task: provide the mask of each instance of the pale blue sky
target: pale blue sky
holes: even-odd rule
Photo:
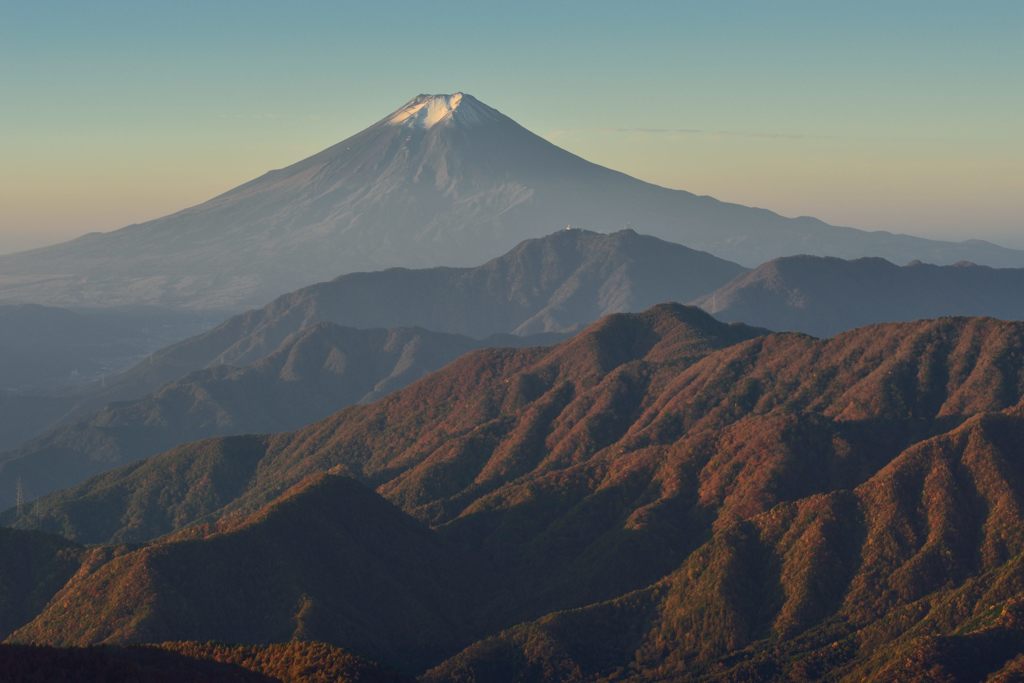
[[[11,2],[0,0],[0,251],[49,242],[91,230],[108,230],[194,204],[272,168],[285,165],[356,132],[420,92],[468,91],[545,137],[585,157],[660,184],[772,209],[788,215],[812,214],[834,223],[946,237],[988,237],[1024,247],[1024,1],[809,2],[537,2],[497,3],[450,1],[409,3],[287,2]]]

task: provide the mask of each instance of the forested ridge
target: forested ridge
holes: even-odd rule
[[[131,542],[73,577],[37,617],[11,635],[11,641],[72,646],[186,640],[232,642],[323,641],[425,680],[915,680],[1014,680],[1024,648],[1019,605],[1024,604],[1024,324],[981,318],[952,318],[865,327],[825,340],[720,323],[698,309],[664,304],[641,314],[611,315],[554,348],[480,350],[373,404],[352,407],[293,433],[210,440],[187,445],[41,500],[21,523],[90,543]]]

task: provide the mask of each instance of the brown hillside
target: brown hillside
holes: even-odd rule
[[[707,678],[726,680],[814,680],[827,671],[845,680],[980,680],[1006,666],[1024,647],[1024,487],[1018,443],[1024,443],[1024,416],[995,414],[976,417],[957,429],[911,447],[856,489],[812,496],[724,526],[673,573],[651,587],[607,602],[551,615],[478,643],[430,673],[426,680],[463,681],[513,680],[500,672],[516,670],[519,680],[654,680]]]
[[[227,565],[243,551],[224,540],[265,526],[251,521],[295,483],[328,470],[358,479],[433,529],[461,566],[490,566],[485,601],[458,590],[451,605],[473,605],[439,641],[418,642],[421,663],[456,653],[447,649],[483,639],[437,672],[493,681],[498,670],[529,679],[704,675],[755,680],[880,670],[931,637],[952,637],[1000,626],[980,623],[994,602],[1019,595],[1015,558],[1021,554],[1021,407],[1024,394],[1024,324],[959,318],[867,327],[826,340],[725,325],[696,309],[666,304],[642,314],[610,316],[556,348],[478,351],[376,404],[353,407],[292,434],[199,442],[42,500],[34,512],[41,525],[90,541],[143,540],[178,533],[99,569],[95,577],[66,589],[72,610],[48,610],[16,636],[41,643],[152,640],[149,623],[173,624],[167,638],[214,638],[209,632],[179,633],[175,604],[204,605],[202,593],[180,598],[182,581],[148,576],[140,559],[169,553],[168,572],[180,570],[188,591],[230,583],[225,574],[208,583],[194,567]],[[390,664],[412,660],[338,630],[310,634]],[[130,589],[147,608],[99,615],[91,604],[115,605],[120,591]],[[385,609],[371,622],[400,642],[406,635]],[[244,581],[237,600],[250,600],[264,588]],[[314,567],[333,566],[329,555],[310,559]],[[201,564],[175,549],[195,547]],[[337,610],[330,593],[316,598]],[[266,556],[291,555],[268,546]],[[290,638],[283,630],[263,637]],[[295,614],[282,609],[281,624]]]
[[[185,640],[257,643],[298,639],[347,643],[351,650],[414,670],[432,653],[447,649],[472,633],[474,619],[468,609],[486,574],[472,561],[362,486],[344,477],[321,475],[300,485],[247,519],[222,524],[219,530],[200,530],[119,555],[92,571],[81,571],[53,600],[36,621],[11,636],[13,642],[47,642],[58,645]]]

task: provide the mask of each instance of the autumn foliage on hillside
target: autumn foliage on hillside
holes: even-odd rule
[[[899,680],[934,669],[936,680],[1012,679],[1024,631],[1017,607],[1024,599],[1024,324],[972,317],[862,328],[828,340],[725,325],[694,309],[667,304],[638,315],[610,316],[556,348],[478,351],[378,403],[350,408],[294,433],[194,443],[40,502],[37,523],[95,542],[115,538],[149,542],[77,575],[13,641],[73,645],[192,639],[237,642],[320,639],[432,681],[557,680]]]

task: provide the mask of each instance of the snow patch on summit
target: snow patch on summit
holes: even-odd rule
[[[428,129],[438,124],[456,121],[460,124],[471,125],[482,122],[486,114],[485,109],[471,97],[459,92],[451,94],[419,95],[388,118],[387,122],[391,125]]]

